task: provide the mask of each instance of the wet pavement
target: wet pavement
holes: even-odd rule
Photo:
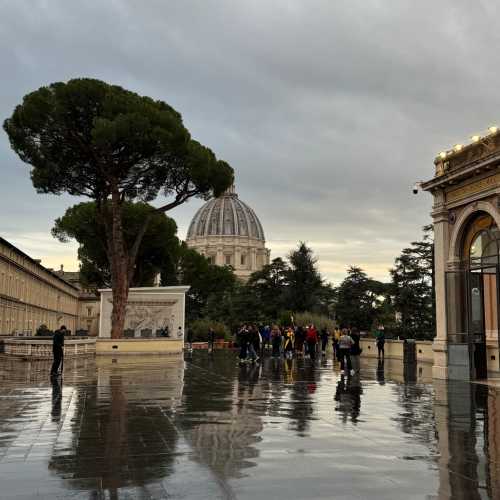
[[[265,359],[261,365],[238,366],[234,353],[217,352],[212,355],[196,351],[184,359],[172,357],[131,357],[67,360],[63,384],[51,384],[47,376],[50,363],[18,361],[0,356],[0,499],[42,498],[179,499],[457,499],[500,498],[500,392],[494,385],[431,382],[429,365],[405,368],[396,360],[379,367],[376,361],[362,360],[360,374],[345,380],[329,358],[313,367],[309,360],[290,361]]]

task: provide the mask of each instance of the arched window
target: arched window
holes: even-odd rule
[[[465,236],[464,245],[464,260],[468,267],[472,269],[496,265],[499,263],[499,248],[500,232],[494,221],[490,215],[485,214],[478,217],[472,221]]]

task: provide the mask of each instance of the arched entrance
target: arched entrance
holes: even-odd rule
[[[447,273],[446,283],[448,338],[448,361],[450,378],[460,378],[483,379],[487,377],[488,369],[488,345],[498,346],[499,305],[500,231],[494,219],[487,213],[481,212],[475,214],[466,224],[461,241],[459,269]]]

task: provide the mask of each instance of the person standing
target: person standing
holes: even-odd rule
[[[376,342],[378,353],[378,359],[380,359],[384,360],[385,358],[385,334],[384,329],[381,325],[377,330],[376,335]]]
[[[322,328],[321,333],[321,342],[322,356],[326,356],[326,349],[328,344],[329,334],[328,330],[326,326]]]
[[[267,325],[262,327],[260,333],[261,333],[262,345],[262,351],[261,355],[263,355],[266,349],[268,349],[270,345],[270,339],[271,331],[270,327]]]
[[[303,355],[304,338],[305,338],[304,334],[304,330],[302,326],[297,326],[295,330],[295,353],[299,356]]]
[[[292,328],[288,328],[285,332],[284,341],[284,345],[285,357],[289,359],[292,359],[293,355],[294,345],[294,336]]]
[[[351,348],[351,361],[352,367],[355,372],[359,372],[360,368],[360,355],[362,351],[360,344],[360,334],[357,328],[352,328],[351,333],[351,337],[353,341],[353,344]]]
[[[355,343],[348,333],[347,329],[344,328],[341,335],[339,339],[339,353],[341,373],[342,375],[347,372],[352,374],[352,368],[350,354],[352,345]]]
[[[255,362],[259,360],[258,354],[260,351],[261,339],[260,334],[256,326],[251,326],[249,330],[248,348],[249,352],[249,356],[252,362]]]
[[[315,325],[311,325],[308,329],[306,334],[306,338],[307,350],[312,361],[315,362],[317,344],[318,342],[318,336],[317,331],[314,326]]]
[[[63,325],[53,334],[53,363],[51,369],[51,377],[54,377],[58,375],[59,367],[63,362],[64,352],[64,338],[67,331],[66,327]],[[61,376],[62,374],[62,368],[61,370]]]
[[[240,363],[244,363],[247,360],[248,350],[249,333],[246,325],[243,325],[241,329],[239,330],[238,335],[238,343],[240,347],[239,358]]]
[[[339,360],[339,341],[341,334],[339,329],[337,326],[334,331],[332,338],[333,356],[333,360]]]
[[[281,339],[281,333],[278,326],[277,325],[273,325],[271,332],[272,352],[272,356],[275,357],[280,357]]]
[[[212,353],[214,349],[215,339],[215,332],[213,328],[211,327],[210,326],[208,333],[208,352],[211,353]]]

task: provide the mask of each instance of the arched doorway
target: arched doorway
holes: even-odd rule
[[[488,367],[488,344],[498,346],[499,305],[500,231],[493,218],[487,213],[477,213],[467,224],[463,233],[460,256],[460,269],[447,274],[448,365],[449,363],[450,378],[460,378],[483,379],[487,377]]]

